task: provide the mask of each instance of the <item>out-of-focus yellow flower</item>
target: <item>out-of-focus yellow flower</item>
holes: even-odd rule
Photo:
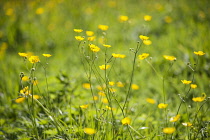
[[[127,55],[120,54],[112,53],[112,56],[115,58],[125,58],[126,56]]]
[[[96,100],[94,101],[98,100],[98,96],[93,96],[93,100]]]
[[[30,56],[28,60],[31,61],[29,62],[33,64],[39,62],[40,62],[39,56]]]
[[[80,36],[75,36],[75,39],[79,41],[85,40],[84,39],[84,37]]]
[[[74,29],[74,32],[80,33],[84,31],[81,29]]]
[[[174,133],[176,129],[173,127],[166,127],[168,128],[163,128],[163,132],[166,134],[170,134]]]
[[[89,46],[91,50],[91,51],[96,52],[100,51],[100,48],[97,46],[93,44],[89,44]]]
[[[172,18],[169,16],[165,16],[164,21],[167,23],[171,23],[172,22]]]
[[[133,90],[138,90],[139,88],[139,86],[135,84],[132,84],[131,87]]]
[[[170,122],[175,122],[179,120],[180,116],[179,114],[175,116],[170,118]]]
[[[102,101],[105,105],[106,104],[108,103],[108,99],[107,98],[103,98]]]
[[[20,91],[21,94],[26,95],[28,95],[32,92],[30,91],[28,86],[27,86],[25,87],[21,90]]]
[[[115,82],[111,81],[109,83],[110,86],[114,86]]]
[[[90,36],[92,37],[88,37],[88,41],[94,41],[96,37],[97,36]]]
[[[109,88],[109,91],[113,93],[117,91],[116,90],[115,88]]]
[[[20,103],[24,102],[25,98],[26,97],[19,97],[21,98],[17,98],[15,101],[16,103]]]
[[[40,8],[36,9],[36,14],[39,15],[43,14],[44,13],[44,9],[43,8]]]
[[[19,53],[18,52],[19,56],[23,57],[27,57],[29,55],[26,53]]]
[[[80,108],[85,109],[87,109],[89,105],[87,104],[85,105],[81,105]]]
[[[96,133],[96,130],[92,128],[84,128],[84,132],[89,135],[92,135]]]
[[[155,100],[150,98],[146,98],[146,101],[151,104],[155,104],[157,102]]]
[[[193,89],[197,88],[197,85],[196,84],[192,84],[189,86]]]
[[[188,84],[192,83],[192,81],[182,80],[180,81],[184,84]]]
[[[107,87],[105,85],[101,86],[98,85],[96,88],[101,91],[102,91]]]
[[[102,70],[105,70],[109,68],[111,66],[109,65],[102,65],[98,67]]]
[[[51,57],[53,55],[49,54],[41,54],[45,57]]]
[[[112,46],[110,45],[103,44],[104,47],[110,48]]]
[[[90,83],[84,83],[82,84],[83,88],[88,89],[92,88],[91,87]]]
[[[104,31],[108,30],[109,26],[105,25],[98,25],[98,28]]]
[[[29,77],[27,76],[23,76],[21,80],[25,82],[25,81],[29,81]]]
[[[98,92],[98,95],[102,96],[106,96],[104,92],[103,91],[99,91],[101,92]]]
[[[148,40],[150,38],[147,36],[141,35],[138,37],[142,40]]]
[[[119,20],[120,22],[124,22],[128,20],[128,16],[121,15],[120,17],[119,15]]]
[[[38,80],[33,80],[33,85],[38,85]]]
[[[124,87],[126,85],[121,82],[117,82],[116,85],[117,83],[117,87]]]
[[[152,17],[153,16],[147,15],[145,15],[144,18],[145,21],[151,21]]]
[[[86,35],[89,36],[93,36],[94,34],[94,32],[92,31],[86,31]]]
[[[193,124],[189,122],[185,122],[181,124],[187,127],[193,126],[191,125]]]
[[[38,95],[29,96],[32,98],[33,97],[35,99],[39,99],[41,97]]]
[[[5,15],[6,14],[8,16],[10,16],[14,14],[14,9],[10,8],[6,9]]]
[[[205,55],[206,54],[202,51],[197,51],[199,52],[194,51],[194,55],[195,54],[199,56]]]
[[[195,97],[191,99],[195,102],[201,102],[205,100],[206,96],[206,94],[204,93],[201,94],[204,96],[200,97]]]
[[[143,53],[137,57],[141,60],[145,59],[150,55],[147,53]]]
[[[151,45],[152,43],[152,41],[150,40],[143,40],[143,43],[146,45]]]
[[[126,125],[130,125],[131,121],[132,120],[128,117],[126,117],[120,121],[123,123],[121,124]]]
[[[167,108],[168,104],[160,103],[159,105],[158,103],[158,108],[162,109]]]
[[[175,61],[176,59],[177,58],[173,56],[163,55],[163,57],[167,60],[171,61]]]

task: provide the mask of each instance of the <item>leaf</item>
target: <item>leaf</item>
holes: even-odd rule
[[[56,129],[52,129],[50,130],[45,130],[44,133],[47,134],[52,135],[56,135],[57,134],[57,130]]]

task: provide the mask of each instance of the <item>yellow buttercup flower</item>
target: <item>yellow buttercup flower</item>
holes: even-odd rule
[[[158,103],[158,108],[162,109],[167,108],[168,104],[160,103],[159,105]]]
[[[94,32],[92,31],[86,31],[86,35],[89,36],[93,36],[94,34]]]
[[[29,55],[26,53],[19,53],[18,52],[19,56],[23,57],[27,57]]]
[[[124,87],[126,85],[121,82],[117,82],[117,87]]]
[[[106,96],[104,92],[103,91],[99,91],[101,92],[98,92],[98,95],[102,96]]]
[[[150,40],[143,40],[143,43],[146,45],[151,45],[152,43],[152,41]]]
[[[39,62],[40,62],[39,56],[31,56],[31,58],[30,56],[28,60],[31,62],[29,63],[34,63],[32,64]]]
[[[179,114],[175,116],[170,118],[170,122],[175,122],[179,120],[180,116]]]
[[[91,51],[96,52],[100,51],[100,48],[97,46],[93,44],[89,44],[89,46],[91,50]]]
[[[163,132],[166,134],[170,134],[174,133],[176,129],[173,127],[166,127],[168,128],[163,128]]]
[[[148,98],[147,97],[146,101],[151,104],[155,104],[156,102],[154,99]]]
[[[84,128],[84,132],[89,135],[92,135],[96,133],[96,130],[92,128]]]
[[[43,8],[40,8],[36,9],[36,14],[39,15],[43,14],[44,13],[44,9]]]
[[[101,101],[105,104],[109,103],[108,102],[108,99],[107,98],[103,98]]]
[[[92,88],[91,87],[90,83],[83,83],[82,87],[83,85],[83,88],[88,89]]]
[[[98,25],[98,28],[104,31],[108,30],[109,26],[105,25]]]
[[[75,36],[75,39],[79,41],[85,40],[84,39],[84,37],[80,36]]]
[[[197,85],[196,84],[192,84],[189,86],[193,89],[197,88]]]
[[[163,57],[167,60],[171,61],[175,61],[176,59],[177,58],[173,56],[163,55]]]
[[[74,29],[74,33],[75,32],[79,33],[83,31],[82,29]]]
[[[109,68],[111,66],[109,65],[102,65],[98,67],[102,70],[105,70]]]
[[[29,81],[29,77],[27,76],[23,76],[21,80],[24,81]]]
[[[195,54],[199,56],[205,55],[206,54],[202,51],[197,51],[199,52],[194,51],[194,55]]]
[[[124,22],[128,20],[128,16],[125,16],[121,15],[120,17],[119,15],[119,20],[120,22]]]
[[[110,48],[112,46],[110,45],[103,44],[104,47]]]
[[[21,98],[17,98],[15,101],[16,103],[20,103],[24,102],[25,98],[26,97],[19,97]]]
[[[93,96],[93,100],[96,100],[94,101],[98,100],[98,96]]]
[[[204,93],[201,94],[204,96],[200,97],[195,97],[191,99],[195,102],[201,102],[205,100],[206,96],[206,94]]]
[[[130,125],[131,121],[132,120],[128,117],[126,117],[120,121],[123,123],[121,124],[126,125]]]
[[[96,37],[97,36],[90,36],[92,37],[88,37],[88,41],[94,41]]]
[[[38,85],[38,80],[33,80],[32,83],[33,81],[33,85]]]
[[[142,54],[138,56],[140,60],[146,59],[149,55],[148,53],[142,53]]]
[[[109,91],[113,93],[117,91],[116,90],[115,88],[109,88]]]
[[[185,122],[181,124],[187,127],[193,126],[191,125],[193,124],[189,122]]]
[[[85,105],[81,105],[80,108],[85,109],[87,109],[89,105],[87,104]]]
[[[45,57],[51,57],[53,55],[49,54],[41,54]]]
[[[26,95],[28,95],[32,92],[30,91],[28,86],[27,86],[25,87],[21,90],[20,91],[21,94]]]
[[[139,86],[135,84],[132,84],[131,87],[133,90],[138,90],[139,88]]]
[[[112,56],[115,58],[125,58],[126,56],[127,55],[120,54],[112,53]]]
[[[114,86],[115,82],[111,81],[109,83],[110,86]]]
[[[152,17],[153,16],[147,15],[145,15],[144,18],[145,21],[151,21]]]
[[[138,37],[142,40],[148,40],[150,38],[147,36],[141,35]]]
[[[192,83],[192,81],[182,80],[180,81],[184,84],[188,84]]]

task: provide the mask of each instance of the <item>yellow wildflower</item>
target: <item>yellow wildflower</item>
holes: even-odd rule
[[[86,35],[89,36],[93,36],[94,34],[94,32],[92,31],[86,31]]]
[[[39,15],[43,14],[44,13],[44,9],[43,8],[40,8],[36,9],[36,14]]]
[[[154,99],[148,98],[147,97],[146,101],[151,104],[155,104],[156,101]]]
[[[117,108],[112,108],[108,106],[105,107],[109,110],[115,110]]]
[[[140,60],[142,60],[148,57],[150,55],[147,53],[142,53],[142,54],[138,56]]]
[[[23,57],[27,57],[29,55],[26,53],[19,53],[18,52],[19,56]]]
[[[84,128],[84,132],[89,135],[92,135],[96,133],[96,130],[92,128]]]
[[[123,123],[121,124],[126,125],[130,125],[131,121],[132,120],[128,117],[126,117],[120,121]]]
[[[79,41],[85,40],[84,39],[84,37],[80,36],[75,36],[75,39]]]
[[[146,45],[151,45],[152,43],[152,41],[150,40],[143,40],[143,43]]]
[[[138,37],[142,40],[148,40],[149,38],[149,37],[142,35],[141,35]]]
[[[49,54],[41,54],[45,57],[51,57],[53,55]]]
[[[124,22],[128,20],[128,16],[125,16],[121,15],[120,17],[119,15],[119,20],[120,22]]]
[[[104,92],[103,91],[99,91],[101,92],[98,92],[98,95],[102,96],[106,96]]]
[[[28,95],[32,92],[30,91],[28,86],[27,86],[25,87],[21,90],[20,91],[21,94],[26,95]]]
[[[205,55],[206,54],[202,51],[195,52],[194,50],[194,54],[198,55],[199,56]]]
[[[116,93],[116,89],[114,88],[109,88],[109,91],[114,93],[115,91]]]
[[[112,56],[115,58],[125,58],[126,56],[127,55],[120,54],[112,53]]]
[[[193,81],[182,80],[180,81],[184,84],[189,84]]]
[[[105,70],[109,68],[111,66],[109,65],[102,65],[98,67],[102,70]]]
[[[195,97],[191,99],[195,102],[201,102],[205,100],[206,96],[206,94],[204,93],[201,94],[204,96],[200,97]]]
[[[98,96],[93,96],[93,100],[96,100],[94,101],[98,100]]]
[[[83,31],[82,29],[74,29],[74,33],[75,32],[79,33]]]
[[[96,52],[100,51],[100,48],[97,46],[93,44],[89,44],[89,46],[91,50],[91,51]]]
[[[88,89],[92,88],[91,87],[90,83],[83,83],[82,87],[83,85],[83,88]]]
[[[38,84],[38,80],[33,80],[33,85],[37,85]]]
[[[125,58],[126,56],[127,55],[121,54],[119,54],[119,58]]]
[[[98,25],[98,28],[104,31],[108,30],[109,26],[105,25]]]
[[[197,85],[196,84],[192,84],[189,86],[193,89],[197,88]]]
[[[185,122],[181,124],[187,127],[193,126],[191,125],[193,124],[189,122]]]
[[[88,41],[94,41],[96,37],[97,36],[91,36],[93,37],[88,37]]]
[[[104,47],[110,48],[112,46],[110,45],[103,44]]]
[[[27,76],[23,76],[21,80],[24,81],[29,81],[29,77]]]
[[[181,117],[180,116],[179,114],[175,116],[170,118],[170,122],[174,122],[179,121],[177,120]]]
[[[176,129],[173,127],[166,127],[168,128],[163,128],[163,132],[166,134],[170,134],[174,133]]]
[[[138,90],[139,88],[139,86],[135,84],[132,84],[131,87],[133,90]]]
[[[171,61],[175,61],[176,59],[177,58],[173,56],[163,55],[163,57],[167,60]]]
[[[117,87],[124,87],[125,85],[121,82],[117,82]]]
[[[106,86],[105,85],[103,86],[97,86],[97,89],[101,91],[104,90]]]
[[[85,105],[81,105],[80,108],[85,109],[87,109],[89,105],[87,104]]]
[[[38,95],[33,95],[34,100],[35,99],[39,99],[41,97]],[[31,95],[30,97],[32,97]]]
[[[112,81],[110,81],[109,84],[110,86],[114,86],[115,83]]]
[[[30,56],[28,60],[32,63],[34,64],[35,63],[40,62],[39,56]]]
[[[160,103],[159,105],[158,103],[158,108],[162,109],[167,108],[168,104]]]
[[[106,104],[108,103],[108,99],[107,98],[103,98],[101,101]]]
[[[25,97],[21,97],[19,98],[18,98],[14,101],[17,103],[22,103],[25,99]]]
[[[144,18],[145,21],[151,21],[152,17],[153,16],[147,15],[145,15]]]
[[[14,14],[14,9],[10,8],[8,8],[5,13],[7,16],[10,16]]]

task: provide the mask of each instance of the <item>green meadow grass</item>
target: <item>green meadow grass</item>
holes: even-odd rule
[[[0,5],[0,103],[0,139],[4,140],[19,139],[17,140],[49,139],[58,140],[62,139],[79,140],[135,140],[139,139],[154,140],[176,139],[185,140],[191,140],[210,139],[210,129],[209,125],[210,119],[209,110],[210,60],[209,56],[210,52],[209,45],[210,27],[209,0],[197,1],[190,1],[184,0],[170,1],[122,0],[97,0],[76,1],[70,0],[23,1],[13,0],[1,0]],[[94,31],[95,41],[89,41],[85,31]],[[140,35],[147,36],[153,42],[149,45],[145,45],[144,41],[140,39]],[[93,52],[90,48],[89,44],[93,44],[99,47],[101,51]],[[31,56],[39,56],[40,62],[30,62]],[[113,53],[125,55],[125,58],[113,58]],[[138,56],[145,53],[150,55],[141,61]],[[99,29],[97,25],[108,25],[108,30]],[[119,21],[120,16],[127,16],[129,20]],[[83,41],[78,41],[75,36],[85,37]],[[111,66],[107,69],[99,69],[101,65]],[[17,53],[27,53],[28,57],[22,57]],[[195,55],[199,51],[203,51],[205,55]],[[183,79],[192,82],[189,84],[183,83]],[[74,29],[83,29],[80,33],[74,31]],[[22,76],[28,76],[28,80],[24,81]],[[145,15],[149,15],[150,19],[144,20]],[[51,54],[51,57],[44,57],[43,54]],[[193,88],[191,84],[196,84],[198,88]],[[102,44],[111,45],[110,49]],[[22,91],[27,85],[29,90]],[[38,84],[33,84],[34,80],[38,80]],[[166,60],[163,55],[169,56]]]

